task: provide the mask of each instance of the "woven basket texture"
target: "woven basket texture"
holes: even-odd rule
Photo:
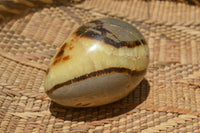
[[[142,0],[86,0],[82,1],[78,0],[71,1],[63,0],[4,0],[0,2],[0,108],[0,132],[4,133],[32,133],[69,132],[110,133],[108,132],[116,133],[120,132],[131,133],[137,132],[148,133],[164,133],[168,132],[195,133],[200,133],[200,11],[199,0],[186,0],[170,1],[150,0],[148,9],[148,1]],[[55,53],[71,32],[84,23],[101,17],[111,17],[123,20],[135,26],[145,37],[148,43],[150,50],[150,62],[147,74],[144,79],[136,89],[129,95],[123,99],[114,103],[104,106],[89,108],[66,108],[52,102],[44,92],[44,80],[48,66]]]

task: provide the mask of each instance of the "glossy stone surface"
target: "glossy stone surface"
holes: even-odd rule
[[[45,90],[49,97],[55,102],[64,106],[77,107],[86,107],[97,106],[110,103],[120,99],[127,95],[140,83],[144,76],[149,62],[149,53],[148,46],[144,38],[138,30],[128,23],[116,19],[108,18],[103,18],[86,23],[73,32],[58,51],[51,63],[45,81]]]

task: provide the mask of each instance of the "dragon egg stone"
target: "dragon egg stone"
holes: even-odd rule
[[[74,32],[73,32],[63,44],[54,57],[50,65],[45,81],[45,90],[49,97],[55,102],[62,105],[72,107],[89,107],[107,104],[118,100],[126,96],[142,81],[149,63],[149,51],[147,43],[141,33],[131,25],[123,21],[111,18],[102,18],[87,23],[81,26]]]

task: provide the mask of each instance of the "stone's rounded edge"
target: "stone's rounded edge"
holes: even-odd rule
[[[65,80],[60,80],[62,83],[57,82],[56,85],[52,83],[46,90],[46,92],[53,101],[59,104],[70,107],[89,107],[98,106],[110,103],[118,100],[124,97],[130,93],[140,82],[143,78],[146,72],[147,66],[148,68],[148,63],[145,63],[144,67],[132,68],[130,69],[128,66],[122,65],[115,66],[116,63],[114,65],[108,66],[104,66],[104,67],[89,71],[72,76]],[[134,27],[132,25],[122,21],[110,18],[104,18],[97,21],[89,22],[80,27],[76,31],[71,34],[61,47],[55,56],[56,62],[51,62],[57,64],[63,55],[67,56],[62,58],[68,61],[71,59],[71,55],[65,55],[64,50],[67,45],[65,46],[66,43],[70,43],[74,42],[74,40],[83,38],[88,40],[88,38],[94,41],[101,41],[105,44],[102,45],[119,51],[129,50],[127,51],[133,50],[137,50],[138,46],[144,47],[148,47],[147,43],[141,33]],[[59,102],[55,97],[55,93],[59,94],[57,98],[64,93],[60,93],[58,92],[68,91],[70,88],[73,93],[73,85],[80,85],[78,84],[88,85],[84,87],[86,88],[92,84],[87,84],[91,81],[96,80],[97,83],[102,79],[105,83],[108,82],[100,77],[108,77],[111,75],[121,75],[122,78],[127,73],[130,81],[129,86],[134,86],[128,92],[123,94],[123,96],[117,96],[117,98],[113,100],[107,100],[110,102],[106,102],[102,103],[98,101],[102,99],[96,100],[99,102],[93,104],[85,103],[80,102],[73,105],[69,103],[70,104],[65,104],[65,102],[73,99],[73,97],[69,98],[70,97],[63,97],[63,102]],[[131,37],[123,39],[130,41],[123,41],[122,36],[119,31],[115,31],[115,28],[119,28],[120,26],[125,30],[122,34],[126,33]],[[112,81],[111,87],[106,90],[112,90],[114,85]],[[131,88],[127,86],[123,86],[125,87],[121,87],[122,93],[124,88]],[[73,46],[73,48],[69,48],[75,50],[78,48]],[[103,27],[103,23],[107,23],[106,26]],[[51,75],[51,69],[49,74],[47,71],[47,75]],[[140,56],[144,57],[145,56],[140,54],[138,58],[140,58]],[[132,36],[134,41],[130,42]],[[140,60],[138,63],[144,64]],[[72,60],[74,61],[74,56],[72,56]],[[149,57],[148,57],[147,61],[145,62],[149,62]],[[62,88],[66,88],[64,90],[60,91]],[[114,27],[109,27],[109,24],[113,26]],[[111,81],[112,77],[108,80]],[[100,83],[99,86],[103,86]],[[80,86],[78,90],[82,88]],[[119,91],[118,94],[122,94]],[[145,69],[143,70],[137,70],[140,69]],[[71,102],[78,100],[76,99]],[[149,51],[147,55],[149,56]],[[74,77],[77,78],[70,79]],[[112,96],[112,92],[110,95]],[[110,38],[108,37],[113,36]],[[115,48],[111,47],[114,46]],[[115,67],[117,68],[111,68]],[[101,93],[98,94],[101,95]],[[99,93],[95,94],[96,95]]]
[[[103,105],[119,100],[126,96],[132,91],[136,88],[136,87],[142,80],[146,72],[146,69],[141,71],[131,71],[130,69],[122,68],[108,68],[110,69],[106,69],[91,73],[71,80],[60,84],[55,86],[51,90],[46,92],[51,99],[55,102],[64,106],[71,107],[91,107]]]
[[[124,28],[125,29],[129,30],[133,33],[137,33],[139,37],[140,36],[142,38],[144,39],[142,40],[145,40],[144,36],[140,33],[138,29],[131,25],[131,24],[118,19],[112,18],[108,18],[110,17],[106,18],[102,18],[101,20],[107,22],[111,23],[109,24],[117,25]]]
[[[143,35],[134,27],[130,24],[117,19],[109,18],[102,18],[100,19],[94,20],[84,24],[77,29],[74,33],[76,35],[80,37],[84,37],[92,39],[95,39],[100,41],[104,41],[105,43],[106,44],[114,46],[115,48],[119,48],[124,47],[133,48],[140,45],[147,45],[147,43]],[[132,40],[127,41],[126,38],[124,41],[123,39],[124,35],[125,34],[121,35],[123,30],[127,32],[125,33],[130,35],[128,36],[132,36]],[[110,25],[112,28],[107,27],[103,27],[106,25]],[[118,32],[116,31],[120,28],[122,29],[118,31]],[[114,31],[112,26],[115,26]]]

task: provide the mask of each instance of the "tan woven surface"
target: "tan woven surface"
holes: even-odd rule
[[[37,2],[26,0],[22,0],[21,2],[13,4],[12,9],[7,2],[0,2],[0,12],[2,20],[0,31],[0,132],[18,133],[29,132],[96,132],[94,133],[107,132],[144,132],[148,133],[159,132],[183,132],[200,133],[200,31],[200,7],[198,5],[192,5],[178,2],[154,0],[150,1],[150,18],[148,18],[147,9],[147,2],[142,0],[95,0],[76,1],[64,3],[60,1],[56,3],[52,0],[41,0]],[[130,23],[141,31],[149,43],[150,53],[150,64],[147,74],[141,84],[127,97],[115,103],[99,107],[81,109],[65,108],[54,103],[53,104],[44,92],[44,79],[49,62],[59,47],[72,31],[85,22],[101,17],[112,17],[120,19]],[[20,11],[19,5],[26,8],[26,12]]]

